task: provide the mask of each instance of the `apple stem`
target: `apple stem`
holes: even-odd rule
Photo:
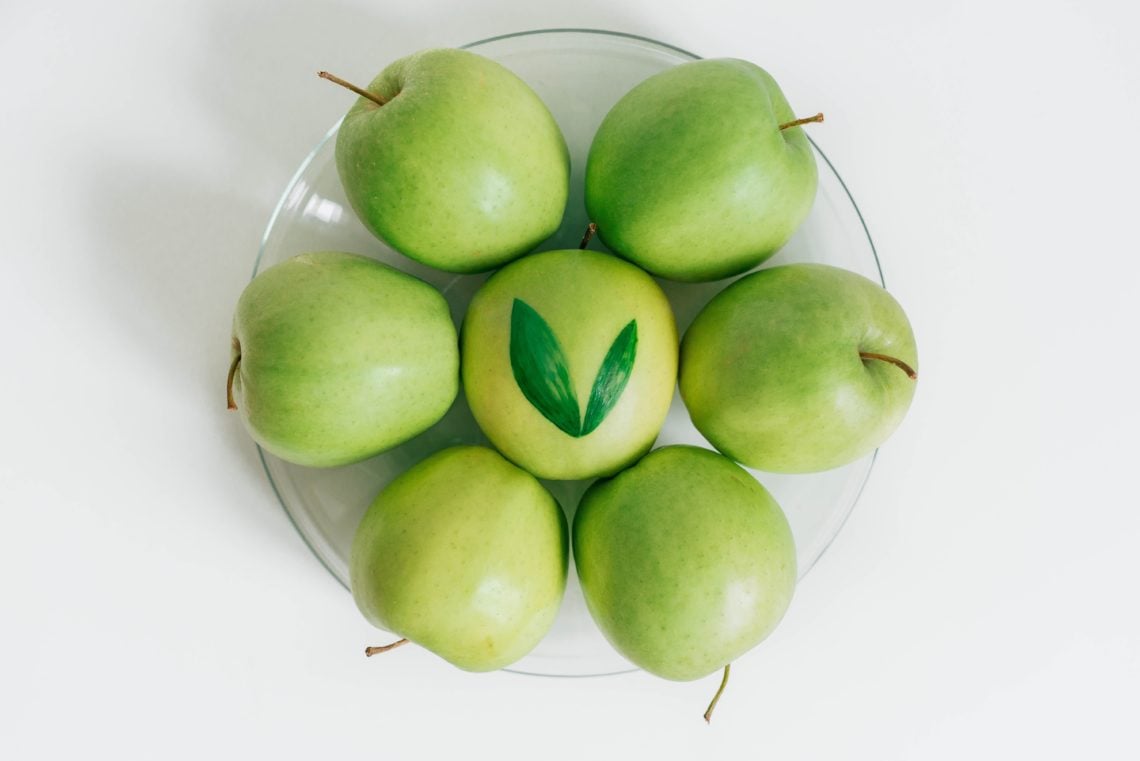
[[[892,364],[904,371],[911,380],[917,380],[917,374],[915,370],[903,361],[897,358],[882,354],[869,352],[860,352],[859,355],[863,360],[878,360],[887,362]]]
[[[378,654],[383,653],[401,646],[408,643],[408,639],[402,638],[387,645],[379,646],[370,646],[365,648],[365,655],[368,657]]]
[[[714,710],[726,687],[729,677],[731,664],[726,664],[723,671],[723,678],[717,691],[711,701],[704,715],[705,723],[711,723],[711,717]]]
[[[361,96],[370,100],[381,106],[386,105],[386,101],[380,96],[350,83],[343,79],[326,71],[319,71],[318,76],[342,86]]]
[[[783,130],[788,128],[795,127],[810,123],[818,123],[824,121],[824,114],[821,112],[811,116],[797,119],[779,125],[779,130]]]
[[[226,385],[227,399],[227,409],[233,410],[237,408],[233,393],[233,385],[241,360],[240,347],[235,338],[234,343],[234,348],[238,351],[234,357],[229,368]]]
[[[578,249],[585,250],[597,230],[597,226],[595,222],[590,222],[587,227]]]

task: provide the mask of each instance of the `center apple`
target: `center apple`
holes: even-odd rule
[[[462,334],[462,378],[472,413],[492,443],[507,457],[541,478],[576,479],[617,472],[649,450],[659,433],[675,390],[678,344],[675,323],[666,295],[647,273],[613,256],[585,250],[560,250],[528,256],[500,270],[476,293],[465,319]]]

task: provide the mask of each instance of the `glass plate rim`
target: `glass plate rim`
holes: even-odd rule
[[[613,30],[570,27],[552,27],[526,30],[487,37],[458,46],[459,49],[469,49],[505,40],[533,36],[565,34],[611,37],[647,43],[678,53],[692,60],[702,60],[702,56],[675,45],[641,35]],[[343,115],[321,137],[291,176],[271,213],[261,238],[250,276],[251,281],[258,272],[272,232],[281,213],[303,175],[328,142],[337,132],[343,120]],[[311,553],[341,587],[351,592],[302,529],[283,497],[270,469],[263,449],[255,444],[263,471],[280,506],[295,530]],[[810,135],[805,135],[816,152],[821,157],[837,180],[856,214],[871,251],[880,285],[886,287],[881,261],[866,220],[846,182],[827,155]],[[800,582],[810,572],[840,535],[859,502],[872,474],[879,452],[878,448],[873,453],[862,482],[835,532],[800,576]],[[620,675],[640,671],[636,667],[610,672],[590,674],[548,674],[518,670],[508,667],[502,670],[512,673],[551,678],[594,678]]]

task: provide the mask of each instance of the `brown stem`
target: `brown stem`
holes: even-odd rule
[[[227,409],[233,410],[237,408],[233,393],[233,384],[240,364],[241,358],[240,347],[235,338],[234,343],[234,348],[238,350],[232,361],[228,373],[226,385],[227,399]]]
[[[597,226],[595,222],[590,222],[587,227],[584,235],[581,241],[579,248],[585,250],[597,230]]]
[[[365,654],[368,657],[378,654],[383,653],[401,646],[408,643],[407,638],[402,638],[387,645],[366,647]]]
[[[917,375],[916,371],[903,361],[897,358],[882,354],[869,352],[860,352],[859,356],[864,360],[878,360],[887,362],[892,364],[904,371],[911,380],[917,380]]]
[[[824,116],[822,112],[809,117],[796,119],[779,125],[779,130],[783,130],[789,128],[799,126],[810,123],[824,122]]]
[[[723,693],[728,682],[731,664],[727,664],[724,668],[722,681],[718,689],[704,714],[705,723],[711,723],[711,716],[720,698]]]
[[[361,96],[371,100],[380,106],[385,105],[386,101],[380,96],[376,94],[358,87],[326,71],[318,71],[319,77],[333,82],[344,87]]]

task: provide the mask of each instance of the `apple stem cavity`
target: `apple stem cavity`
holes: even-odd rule
[[[228,372],[226,385],[227,401],[227,409],[232,410],[238,409],[234,398],[233,389],[234,382],[241,360],[240,348],[235,340],[234,345],[237,352],[232,361]]]
[[[711,723],[712,714],[727,685],[729,677],[731,664],[726,664],[723,671],[723,676],[720,684],[706,711],[703,716],[706,724]]]
[[[370,100],[380,106],[385,105],[387,101],[380,96],[376,94],[361,88],[341,78],[326,71],[319,71],[318,76],[342,86],[357,94]]]
[[[917,374],[915,370],[903,361],[897,358],[882,354],[870,352],[864,352],[860,351],[859,355],[862,360],[877,360],[887,362],[894,365],[902,370],[912,380],[917,380]]]
[[[779,130],[795,127],[810,123],[820,123],[824,121],[824,114],[821,112],[811,116],[797,119],[779,125]]]
[[[595,222],[590,222],[587,227],[578,249],[584,250],[586,249],[590,241],[597,231],[597,226]]]
[[[368,657],[389,651],[408,643],[409,640],[405,638],[400,639],[387,645],[379,646],[370,646],[365,648],[365,655]]]

